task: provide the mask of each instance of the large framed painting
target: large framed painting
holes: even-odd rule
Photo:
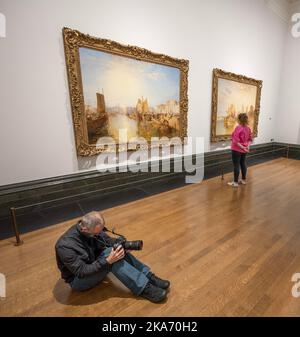
[[[253,137],[257,137],[258,131],[258,124],[260,109],[260,101],[261,97],[262,81],[253,79],[248,77],[224,71],[220,69],[213,69],[213,76],[212,99],[211,139],[212,142],[216,142],[230,139],[233,131],[237,123],[237,117],[239,113],[247,113],[249,118],[249,126],[253,132]]]
[[[68,28],[63,28],[63,34],[70,95],[77,150],[79,156],[91,156],[103,151],[97,144],[99,137],[109,137],[114,140],[118,151],[122,151],[123,145],[130,139],[138,139],[142,137],[146,140],[147,147],[152,137],[165,138],[179,137],[183,141],[187,133],[187,117],[188,101],[187,94],[189,61],[151,52],[145,49],[133,46],[127,46],[110,40],[93,37]],[[119,134],[120,129],[125,130],[125,134]]]

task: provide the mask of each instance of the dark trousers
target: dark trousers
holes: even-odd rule
[[[246,158],[246,154],[248,153],[243,153],[236,151],[232,150],[232,158],[234,169],[234,182],[238,183],[239,173],[240,175],[240,169],[242,174],[242,179],[245,180],[246,178],[247,173]]]

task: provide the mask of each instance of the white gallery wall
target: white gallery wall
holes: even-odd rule
[[[290,71],[287,65],[289,58],[297,65],[292,55],[284,56],[286,43],[290,44],[289,49],[294,50],[294,41],[286,42],[287,38],[288,24],[276,14],[264,0],[103,0],[0,0],[0,12],[6,16],[6,38],[0,38],[0,152],[1,164],[0,185],[26,181],[78,172],[79,168],[75,145],[62,38],[62,28],[66,26],[97,37],[107,38],[123,43],[146,48],[152,51],[190,60],[189,87],[188,136],[204,136],[206,151],[221,148],[222,144],[210,146],[211,93],[212,69],[219,68],[258,79],[263,81],[259,134],[256,143],[264,143],[276,138],[284,140],[284,132],[276,132],[276,125],[286,118],[282,115],[276,122],[276,117],[280,109],[279,102],[281,76],[283,72],[286,81],[290,81]],[[287,91],[281,105],[288,101],[290,93],[299,99],[294,80],[294,91]],[[288,138],[294,142],[299,138],[299,127],[295,137]],[[286,61],[285,70],[282,69],[284,57]]]
[[[281,80],[279,101],[278,104],[279,105],[278,114],[276,120],[276,128],[275,139],[281,142],[296,144],[300,144],[300,37],[298,33],[296,36],[291,35],[293,31],[292,27],[296,22],[291,22],[287,35]],[[291,7],[291,15],[298,13],[300,18],[300,4],[296,4]],[[300,34],[300,24],[298,24],[297,30]]]

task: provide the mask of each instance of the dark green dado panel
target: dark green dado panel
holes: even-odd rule
[[[275,143],[274,146],[275,150],[276,148],[280,148],[288,146],[288,158],[293,159],[295,159],[300,160],[300,145],[298,144],[293,144],[279,143]]]
[[[156,162],[155,166],[159,168],[159,172],[129,172],[101,173],[97,171],[93,171],[10,185],[0,187],[0,238],[12,236],[9,214],[10,207],[32,206],[16,210],[20,226],[24,225],[23,232],[82,215],[83,213],[93,209],[103,209],[175,188],[184,186],[186,173],[174,172],[174,161],[183,161],[179,159],[171,159],[171,172],[162,172],[162,160]],[[275,143],[253,145],[251,152],[248,156],[248,164],[252,165],[279,157],[288,155],[292,158],[300,159],[300,145],[290,145],[287,151],[287,144]],[[204,179],[210,178],[232,170],[230,149],[204,153]],[[196,155],[191,159],[196,162]],[[148,167],[148,163],[143,166]]]

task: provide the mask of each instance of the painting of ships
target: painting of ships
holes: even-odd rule
[[[235,106],[232,103],[228,108],[226,112],[226,116],[224,118],[224,128],[227,129],[233,129],[237,121],[237,115]]]

